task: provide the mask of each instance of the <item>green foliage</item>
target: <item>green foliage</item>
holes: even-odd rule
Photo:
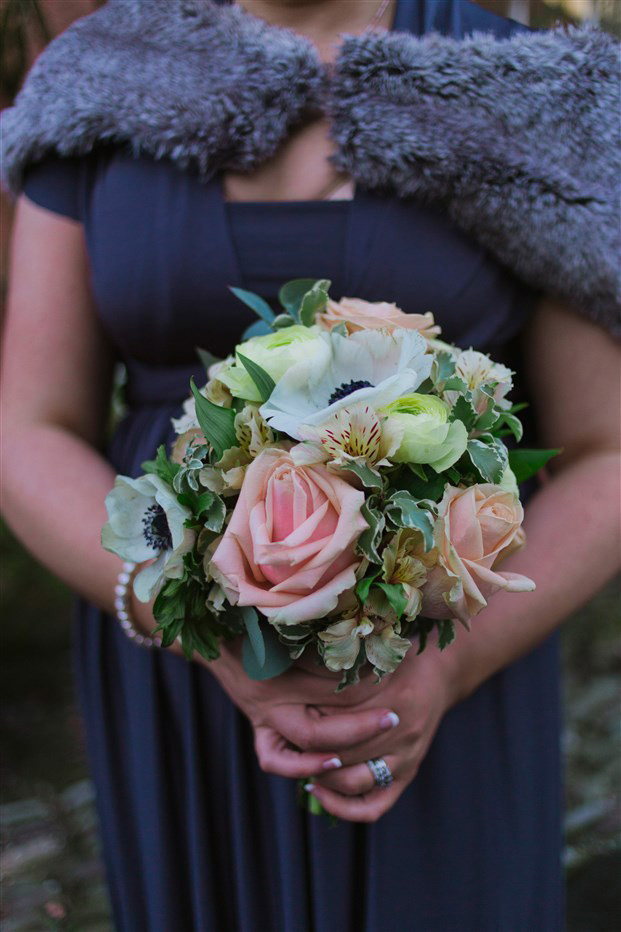
[[[197,420],[206,438],[211,445],[219,460],[226,450],[237,444],[237,440],[234,426],[235,412],[231,409],[216,405],[211,402],[200,393],[192,378],[191,387],[195,399]]]
[[[260,395],[263,402],[267,401],[275,387],[275,383],[271,376],[259,365],[250,359],[237,352],[237,357],[247,371],[254,383]]]
[[[550,459],[563,451],[559,449],[538,450],[526,449],[510,450],[508,456],[510,466],[516,477],[518,483],[523,482],[535,475]]]
[[[251,679],[261,681],[273,678],[285,672],[293,662],[288,650],[281,642],[276,631],[271,625],[267,624],[260,632],[263,644],[263,663],[259,662],[261,655],[257,655],[254,646],[251,641],[250,630],[242,645],[242,660],[245,672]]]
[[[258,616],[256,610],[251,607],[243,607],[241,611],[248,636],[248,640],[258,667],[262,668],[265,663],[266,656],[264,639],[259,625]]]
[[[472,430],[477,420],[478,416],[471,400],[463,395],[461,395],[452,407],[450,415],[450,421],[454,421],[459,420],[463,422],[468,431]]]
[[[303,296],[299,311],[300,322],[305,326],[312,326],[315,321],[316,314],[322,312],[326,307],[328,300],[328,290],[331,284],[330,280],[317,280],[310,290]]]
[[[281,304],[292,318],[298,323],[300,322],[300,312],[305,295],[312,290],[314,286],[319,282],[315,279],[305,278],[291,280],[281,287],[278,297]],[[329,286],[324,280],[319,280]]]
[[[500,482],[507,463],[507,450],[503,442],[486,433],[479,439],[468,440],[467,452],[473,464],[484,482],[496,484]]]
[[[451,377],[455,371],[455,360],[451,353],[445,351],[441,351],[436,354],[433,364],[433,379],[436,384],[443,383]]]
[[[454,621],[450,619],[436,621],[436,625],[438,632],[438,646],[442,651],[455,640],[456,634]]]
[[[157,451],[155,460],[149,460],[142,463],[141,467],[144,473],[157,475],[161,479],[168,484],[172,485],[175,477],[180,468],[179,465],[169,460],[167,456],[165,446],[160,444]]]
[[[383,582],[379,582],[375,585],[384,592],[388,600],[398,619],[403,615],[407,606],[407,598],[402,584],[391,584]]]
[[[363,603],[367,600],[371,586],[380,574],[381,570],[377,570],[369,576],[364,577],[363,579],[359,580],[355,588],[356,594],[362,603]]]
[[[397,491],[388,497],[386,504],[386,513],[394,525],[398,527],[418,529],[422,533],[426,552],[433,548],[433,530],[434,524],[432,515],[425,509],[420,507],[416,500],[407,491]]]
[[[268,303],[258,295],[247,290],[235,287],[230,287],[231,292],[240,300],[254,311],[260,319],[270,326],[274,322],[275,315]]]
[[[379,473],[373,469],[367,464],[354,461],[348,461],[340,465],[340,469],[344,471],[348,471],[354,474],[358,477],[365,488],[381,490],[383,486],[383,482]]]
[[[379,547],[385,527],[385,517],[379,507],[379,501],[377,496],[370,496],[363,504],[361,508],[361,513],[370,526],[360,535],[357,544],[357,550],[372,563],[382,564],[382,559],[377,548]]]

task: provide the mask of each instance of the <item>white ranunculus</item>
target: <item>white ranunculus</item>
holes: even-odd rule
[[[183,556],[193,548],[195,533],[183,525],[190,516],[189,510],[180,505],[174,492],[165,482],[156,475],[148,474],[135,479],[124,476],[117,476],[114,487],[105,500],[109,520],[102,529],[102,546],[126,560],[138,563],[155,558],[155,562],[142,569],[134,579],[134,591],[139,601],[148,602],[160,587],[165,578],[180,578],[183,574]]]
[[[260,366],[278,384],[287,371],[299,362],[305,360],[312,364],[316,360],[320,366],[329,354],[318,327],[309,327],[298,325],[293,325],[262,336],[252,338],[236,347],[236,352]],[[262,399],[254,382],[241,362],[237,359],[228,365],[221,365],[216,376],[228,389],[233,396],[249,401],[260,402]]]
[[[332,331],[321,336],[327,352],[313,359],[303,358],[285,374],[272,393],[271,397],[259,410],[271,427],[299,440],[304,438],[303,425],[321,425],[343,408],[359,403],[378,409],[404,394],[415,390],[428,376],[431,370],[432,356],[426,353],[428,343],[417,331],[397,329],[390,333],[371,330],[358,332],[346,337]]]

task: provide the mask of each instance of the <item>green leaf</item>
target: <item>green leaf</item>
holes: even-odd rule
[[[426,552],[433,548],[433,532],[434,524],[433,519],[429,512],[421,508],[410,494],[405,491],[397,491],[391,495],[387,501],[386,511],[393,523],[400,527],[417,529],[422,532]]]
[[[398,618],[401,618],[407,606],[407,599],[401,584],[391,584],[383,582],[378,582],[377,587],[383,590],[390,604]]]
[[[196,352],[206,372],[213,365],[217,363],[222,362],[222,360],[203,348],[196,347]]]
[[[433,474],[431,478],[424,482],[416,476],[407,474],[414,471],[411,467],[415,464],[407,464],[408,471],[401,474],[398,481],[398,485],[411,494],[416,501],[423,499],[430,499],[434,501],[438,501],[442,498],[447,479],[441,474]]]
[[[382,478],[379,474],[365,463],[361,463],[353,461],[348,462],[340,465],[340,470],[351,472],[359,478],[365,488],[382,490],[383,486]]]
[[[457,469],[451,467],[445,471],[444,475],[445,474],[453,485],[458,485],[461,480],[461,475]]]
[[[506,411],[501,411],[499,414],[499,422],[506,424],[518,443],[522,440],[523,432],[523,428],[520,420],[514,415]]]
[[[550,459],[562,452],[561,449],[536,450],[532,449],[509,450],[509,465],[516,477],[518,483],[523,482],[535,475]]]
[[[464,396],[460,396],[452,408],[450,414],[450,421],[453,422],[459,420],[463,422],[467,430],[470,431],[477,420],[478,416],[476,411],[471,401]]]
[[[452,376],[446,380],[443,387],[443,391],[451,390],[460,392],[461,394],[465,394],[469,391],[466,383],[462,379],[457,376]]]
[[[528,402],[517,403],[512,405],[508,410],[509,413],[516,414],[521,411],[529,407],[530,406]]]
[[[455,640],[456,634],[454,621],[451,619],[439,620],[435,623],[438,630],[438,645],[440,650],[443,650]]]
[[[266,656],[264,639],[261,630],[256,610],[249,606],[241,609],[249,641],[251,647],[257,664],[259,668],[264,667]]]
[[[408,465],[411,471],[419,478],[424,482],[427,482],[427,475],[424,468],[422,464],[413,463],[409,463]]]
[[[296,322],[292,316],[286,313],[287,314],[280,314],[276,316],[272,324],[272,329],[277,330],[292,326],[293,326]]]
[[[168,484],[172,485],[175,476],[180,469],[179,465],[169,460],[166,453],[166,449],[164,445],[160,445],[157,450],[156,457],[154,460],[149,460],[142,463],[141,467],[144,473],[156,475]]]
[[[292,280],[286,283],[281,287],[278,297],[281,304],[290,315],[294,318],[296,322],[299,322],[299,314],[304,296],[311,290],[318,280],[306,278]]]
[[[205,527],[218,534],[222,529],[226,516],[226,506],[222,498],[215,493],[212,493],[212,502],[202,513],[204,521]]]
[[[231,292],[239,299],[256,313],[260,319],[269,325],[273,322],[275,315],[268,303],[258,295],[249,291],[235,287],[230,287]]]
[[[328,298],[328,290],[331,284],[330,280],[318,280],[308,292],[304,296],[301,303],[299,313],[300,321],[303,325],[308,327],[314,324],[316,314],[324,310],[327,304]]]
[[[416,628],[416,633],[419,639],[419,647],[417,651],[417,655],[422,653],[426,647],[428,636],[434,626],[434,621],[431,619],[427,619],[420,616],[416,620],[415,626]]]
[[[381,542],[382,537],[385,527],[385,516],[374,506],[375,496],[364,502],[361,508],[361,512],[363,516],[368,522],[369,526],[360,536],[357,543],[357,549],[369,560],[374,563],[382,564],[382,559],[378,552],[377,548]]]
[[[263,402],[267,401],[275,387],[275,383],[271,376],[260,366],[248,358],[237,352],[236,356],[243,365],[253,381],[260,395]]]
[[[444,382],[455,373],[455,358],[448,352],[442,351],[436,354],[434,362],[435,374],[435,382]]]
[[[292,664],[292,660],[287,649],[280,641],[276,632],[272,626],[268,624],[263,632],[264,646],[264,662],[260,666],[256,655],[250,643],[249,637],[244,638],[242,645],[242,661],[245,672],[252,680],[267,680],[284,673]]]
[[[370,576],[368,576],[358,581],[355,588],[356,594],[362,603],[363,603],[367,600],[371,586],[375,580],[379,575],[381,571],[379,569]]]
[[[473,464],[485,482],[497,484],[501,480],[504,470],[506,464],[503,459],[498,447],[493,444],[486,443],[481,440],[476,439],[474,440],[469,440],[467,446],[467,451]]]
[[[261,336],[272,333],[272,328],[262,320],[258,320],[249,326],[243,331],[241,339],[244,342],[256,336]]]
[[[199,424],[206,438],[213,448],[219,460],[226,450],[237,444],[237,440],[234,426],[235,412],[231,409],[221,407],[212,403],[201,394],[191,378],[191,387],[196,403],[196,413]]]

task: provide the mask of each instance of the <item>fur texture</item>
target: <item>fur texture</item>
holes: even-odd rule
[[[109,0],[103,9],[75,23],[40,56],[13,108],[1,120],[5,186],[17,193],[24,166],[53,150],[63,154],[85,153],[104,141],[130,142],[135,153],[169,158],[182,167],[194,164],[205,179],[224,168],[249,171],[273,154],[295,124],[321,109],[331,116],[339,166],[363,186],[443,205],[455,222],[528,283],[556,295],[621,337],[620,198],[621,172],[620,104],[621,74],[618,42],[593,28],[518,34],[504,41],[482,32],[459,41],[432,33],[420,38],[403,33],[347,38],[331,77],[309,42],[291,32],[269,26],[234,7],[220,7],[207,0]]]

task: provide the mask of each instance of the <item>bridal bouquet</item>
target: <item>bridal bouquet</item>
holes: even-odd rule
[[[520,405],[511,405],[512,370],[473,349],[464,350],[442,342],[431,314],[406,314],[392,304],[329,298],[329,282],[300,279],[285,284],[280,292],[281,313],[276,314],[257,294],[233,289],[260,317],[231,357],[219,362],[202,353],[209,381],[200,389],[193,383],[181,417],[172,421],[178,437],[170,453],[162,446],[138,479],[119,476],[106,501],[109,519],[102,533],[103,546],[126,560],[145,563],[133,580],[138,600],[152,600],[164,647],[179,638],[188,657],[196,650],[209,660],[218,657],[220,640],[244,635],[243,655],[246,671],[256,679],[277,675],[306,650],[313,648],[329,670],[342,673],[341,687],[357,681],[361,666],[368,662],[379,677],[394,670],[414,643],[420,652],[435,629],[440,649],[453,641],[455,620],[467,627],[497,590],[524,591],[535,588],[530,578],[501,570],[502,561],[525,542],[517,483],[534,474],[555,451],[507,450],[505,437],[521,440]]]

